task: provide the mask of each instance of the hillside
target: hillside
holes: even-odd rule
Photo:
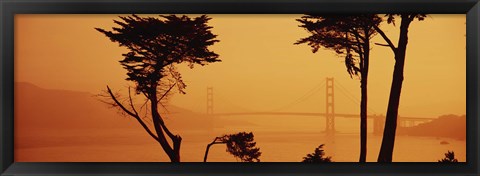
[[[420,136],[441,137],[454,138],[452,139],[465,140],[466,138],[466,115],[459,116],[455,115],[445,115],[438,118],[427,123],[420,124],[416,126],[403,128],[398,128],[398,134],[403,135]]]
[[[121,114],[116,108],[112,108],[108,105],[100,101],[99,98],[88,92],[83,92],[64,90],[54,90],[41,88],[29,83],[15,83],[15,121],[21,129],[25,125],[31,128],[46,128],[69,129],[76,128],[80,129],[99,128],[131,128],[132,124],[137,125],[135,120]],[[176,128],[184,130],[205,130],[213,128],[214,126],[237,125],[253,125],[246,122],[226,120],[222,119],[214,119],[203,114],[194,112],[183,108],[172,105],[166,105],[166,111],[163,107],[161,113],[167,124],[172,128]]]
[[[128,136],[133,137],[140,141],[144,141],[151,142],[152,140],[136,120],[128,116],[121,115],[118,110],[102,102],[95,96],[91,93],[65,90],[54,90],[41,88],[29,83],[15,83],[15,147],[26,148],[32,148],[44,146],[50,146],[73,145],[81,143],[109,144],[123,142],[124,138]],[[211,131],[216,126],[222,127],[240,125],[253,125],[246,122],[238,121],[230,121],[209,117],[204,114],[194,112],[172,105],[168,105],[168,111],[161,112],[168,127],[175,133],[183,136],[200,135],[210,136]]]

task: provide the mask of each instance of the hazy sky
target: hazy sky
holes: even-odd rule
[[[210,48],[220,55],[221,62],[191,69],[183,65],[178,66],[187,85],[186,95],[178,94],[171,98],[172,104],[199,112],[206,112],[206,86],[214,86],[215,112],[250,111],[267,111],[271,110],[305,112],[325,112],[325,86],[320,86],[326,77],[335,77],[337,87],[335,93],[336,113],[359,113],[359,105],[351,100],[360,99],[360,84],[358,79],[351,79],[347,73],[342,59],[329,50],[321,50],[313,55],[308,45],[292,45],[299,39],[308,35],[306,31],[298,27],[299,23],[295,20],[302,15],[208,15],[213,18],[208,24],[214,27],[212,31],[220,41]],[[119,15],[16,15],[15,20],[15,81],[29,82],[45,88],[86,91],[97,95],[107,85],[116,90],[125,89],[129,82],[125,81],[126,72],[118,62],[126,51],[93,28],[98,27],[109,30],[115,26],[113,21]],[[466,102],[466,62],[465,15],[432,15],[423,21],[411,23],[399,115],[404,116],[434,117],[444,114],[465,114]],[[368,113],[386,114],[388,100],[394,63],[393,54],[390,48],[372,45],[369,79],[369,93],[368,106],[372,110]],[[398,27],[384,23],[381,27],[396,45],[398,35]],[[384,43],[380,36],[375,36],[374,42]],[[301,97],[310,92],[315,93],[306,99]]]

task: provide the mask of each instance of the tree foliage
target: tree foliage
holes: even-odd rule
[[[217,54],[207,48],[220,40],[215,39],[216,35],[212,34],[211,27],[206,24],[211,19],[204,15],[192,19],[186,16],[166,15],[161,15],[162,19],[151,17],[142,17],[135,15],[125,17],[118,17],[122,20],[114,20],[114,23],[121,27],[114,27],[112,31],[108,31],[98,28],[95,29],[104,34],[113,42],[117,42],[121,46],[127,48],[130,52],[123,54],[124,59],[120,61],[121,65],[128,71],[126,80],[135,82],[137,93],[149,93],[159,85],[161,78],[170,77],[169,83],[174,81],[180,92],[184,93],[185,84],[183,82],[180,74],[176,69],[173,64],[187,62],[192,69],[195,64],[204,65],[208,63],[220,61]]]
[[[122,66],[127,70],[127,76],[126,80],[134,82],[136,95],[142,95],[146,100],[144,106],[150,101],[150,114],[155,133],[150,128],[144,121],[145,117],[141,117],[138,110],[136,109],[129,90],[128,98],[125,102],[107,86],[107,97],[114,101],[109,104],[118,108],[138,121],[149,135],[158,142],[169,157],[172,162],[180,162],[180,146],[182,138],[178,135],[174,135],[168,128],[158,110],[159,102],[176,86],[180,93],[185,93],[185,89],[186,85],[183,81],[181,75],[176,68],[176,64],[187,63],[192,69],[195,64],[202,65],[220,61],[217,54],[207,48],[217,42],[216,35],[212,34],[211,27],[206,24],[211,19],[204,15],[192,19],[186,16],[166,15],[160,15],[161,18],[147,17],[143,17],[133,14],[134,15],[124,17],[120,16],[120,20],[113,20],[120,27],[113,27],[111,31],[106,30],[99,28],[94,28],[114,42],[118,43],[120,47],[124,47],[128,49],[127,53],[122,54],[123,60],[119,61]],[[171,139],[171,145],[167,138],[167,137]],[[123,105],[127,102],[127,106]]]
[[[455,157],[455,155],[453,151],[447,151],[447,153],[445,153],[445,158],[444,158],[440,160],[437,161],[439,162],[447,163],[458,162],[458,161]]]
[[[373,26],[378,26],[383,19],[374,14],[368,14],[364,15],[305,15],[296,20],[301,23],[300,27],[308,31],[311,35],[299,40],[294,44],[305,44],[310,45],[314,54],[322,47],[333,50],[344,58],[347,71],[351,76],[358,76],[362,66],[361,62],[370,48],[366,47],[369,43],[370,39],[375,36],[376,32]]]
[[[227,148],[227,152],[228,152],[236,157],[242,161],[247,162],[258,162],[260,161],[259,157],[261,156],[261,152],[259,152],[260,148],[255,147],[256,143],[255,141],[254,143],[254,136],[252,132],[249,133],[243,132],[235,134],[229,135],[224,136],[223,141],[225,141]]]
[[[328,162],[332,162],[331,157],[325,157],[325,153],[323,149],[324,145],[325,144],[321,144],[319,147],[315,148],[315,149],[314,153],[309,154],[308,153],[306,157],[304,157],[302,162],[311,163],[319,163]]]
[[[207,158],[209,149],[211,145],[218,144],[226,144],[226,151],[231,154],[236,158],[241,160],[243,162],[260,162],[259,158],[261,155],[260,148],[256,147],[256,142],[254,142],[254,136],[252,132],[248,133],[244,132],[234,134],[224,135],[220,137],[216,137],[213,142],[207,145],[204,161],[205,163]]]

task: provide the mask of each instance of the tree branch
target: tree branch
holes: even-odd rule
[[[364,42],[366,39],[366,38],[362,36],[358,33],[359,32],[353,29],[349,28],[349,32],[353,33],[355,36],[363,40]]]
[[[414,20],[417,15],[418,14],[410,14],[409,18],[408,16],[409,22],[410,22]]]
[[[390,47],[390,45],[386,44],[377,43],[373,43],[376,45],[388,47]]]
[[[171,138],[173,143],[175,144],[177,142],[174,140],[181,140],[181,137],[173,134],[167,127],[164,122],[159,113],[157,111],[159,118],[159,122],[161,126],[167,135]]]
[[[362,59],[363,61],[363,52],[364,54],[362,46],[363,43],[360,40],[360,35],[358,33],[354,33],[356,41],[357,42],[355,42],[358,48],[358,53],[361,61]],[[365,40],[362,41],[365,43]],[[363,66],[360,67],[363,68]]]
[[[221,141],[216,141],[221,139],[220,137],[216,137],[211,143],[207,145],[204,157],[204,162],[208,161],[207,160],[208,155],[210,147],[215,144],[224,144],[227,142]]]
[[[395,46],[384,32],[377,26],[373,25],[373,26],[375,29],[383,38],[388,44],[388,45],[392,50],[395,54],[396,53],[396,49],[397,50]]]
[[[131,95],[130,87],[128,87],[129,99],[130,105],[132,109],[137,117],[139,116],[138,113],[135,108],[133,102]]]
[[[158,137],[154,135],[145,123],[143,122],[139,116],[133,113],[124,107],[117,99],[113,94],[109,86],[107,86],[107,90],[111,97],[118,106],[125,112],[136,119],[138,119],[137,120],[147,132],[149,135],[157,141],[159,141]]]
[[[176,84],[175,82],[161,97],[156,101],[160,102],[160,100],[162,100],[171,90]]]
[[[172,139],[182,139],[179,136],[175,135],[168,129],[163,120],[161,117],[161,116],[157,111],[159,118],[160,116],[159,120],[160,124],[166,133],[172,140],[175,144],[175,141]],[[160,102],[160,100],[164,98],[172,89],[176,84],[175,82],[157,101],[159,103],[163,106]]]
[[[142,111],[145,106],[145,111],[147,114],[148,108],[148,106],[146,106],[149,100],[150,99],[146,99],[145,101],[140,108],[140,113]]]

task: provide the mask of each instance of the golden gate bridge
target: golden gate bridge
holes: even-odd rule
[[[248,112],[236,112],[218,113],[214,113],[213,92],[213,87],[207,87],[207,115],[212,116],[235,116],[264,115],[287,116],[300,116],[321,117],[326,117],[325,130],[325,135],[333,135],[336,133],[335,124],[335,118],[339,117],[342,118],[354,118],[359,119],[360,114],[335,113],[335,88],[336,86],[333,77],[327,77],[325,81],[326,89],[326,106],[325,112],[290,112],[268,111],[254,112],[256,111]],[[432,120],[436,118],[424,117],[410,117],[398,116],[398,124],[402,127],[410,127],[420,123],[424,123]],[[366,116],[369,119],[373,119],[373,134],[382,134],[383,132],[385,121],[385,115],[370,114]]]

